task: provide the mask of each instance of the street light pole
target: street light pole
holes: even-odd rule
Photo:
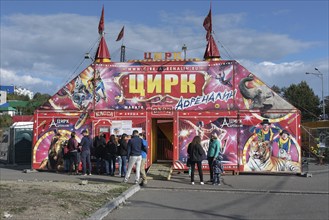
[[[184,53],[184,60],[186,60],[186,56],[187,46],[184,44],[182,48],[182,49]]]
[[[322,73],[317,69],[319,68],[315,68],[316,71],[318,71],[318,73],[313,73],[307,72],[304,74],[311,74],[316,76],[321,79],[322,85],[322,109],[323,115],[323,119],[324,121],[326,116],[325,109],[324,93],[323,75],[323,73]]]

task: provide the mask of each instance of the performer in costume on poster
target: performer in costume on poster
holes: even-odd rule
[[[271,124],[269,120],[267,119],[263,119],[263,121],[250,129],[250,132],[257,134],[257,137],[259,142],[268,141],[273,141],[273,138],[275,133],[279,133],[281,130],[281,129]]]
[[[91,88],[91,92],[94,84],[95,86],[95,93],[96,99],[95,97],[96,102],[99,102],[100,98],[104,99],[102,100],[106,100],[107,98],[105,91],[105,88],[104,83],[101,77],[100,76],[100,71],[98,70],[96,70],[95,75],[96,76],[88,80],[88,87]]]
[[[277,142],[279,149],[278,153],[278,157],[281,158],[289,160],[291,160],[291,154],[290,156],[291,146],[292,144],[296,144],[291,140],[289,132],[287,130],[283,130],[280,134],[280,137],[277,138],[273,141]]]
[[[212,123],[210,123],[211,127],[211,128],[208,129],[204,127],[204,123],[203,121],[199,121],[196,125],[190,121],[188,120],[183,120],[187,123],[192,126],[195,131],[195,135],[200,137],[202,141],[201,140],[201,144],[205,152],[208,152],[209,143],[209,139],[211,139],[205,134],[210,134],[214,132],[216,133],[221,144],[222,148],[221,147],[221,152],[225,152],[226,144],[227,143],[223,144],[222,142],[224,138],[227,133],[228,132],[224,129],[219,128],[219,127]]]
[[[216,79],[218,79],[220,83],[226,86],[228,86],[232,88],[233,86],[230,81],[231,81],[232,76],[231,78],[230,76],[227,80],[226,77],[226,75],[224,71],[221,72],[220,71],[216,77]]]

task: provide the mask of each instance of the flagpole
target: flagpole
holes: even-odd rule
[[[121,43],[120,59],[120,62],[125,62],[125,53],[124,38],[124,26],[123,26],[116,40],[117,41],[121,40],[122,45]]]
[[[124,37],[123,35],[122,40],[121,51],[120,62],[125,62],[125,50],[124,41]]]
[[[122,44],[121,49],[120,62],[125,62],[125,46],[123,45]]]

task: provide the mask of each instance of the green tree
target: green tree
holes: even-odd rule
[[[48,94],[42,94],[39,92],[38,92],[33,96],[33,100],[35,101],[44,102],[48,100],[51,96]]]
[[[302,121],[307,121],[318,120],[321,111],[319,107],[320,101],[319,97],[315,95],[314,91],[310,88],[306,81],[302,81],[298,84],[291,84],[288,88],[284,88],[282,89],[283,93],[283,97],[301,111],[302,117]]]
[[[18,100],[25,101],[29,101],[30,99],[28,95],[20,95],[15,93],[13,94],[7,94],[7,100]]]
[[[12,123],[12,117],[10,115],[6,114],[2,115],[0,115],[0,128],[6,128],[12,125],[13,121]]]
[[[28,102],[26,106],[25,107],[21,107],[17,109],[22,115],[33,115],[35,110],[41,105],[45,103],[51,96],[48,94],[42,94],[39,92],[38,92],[34,95],[32,100],[30,100],[28,96],[24,95],[12,94],[8,94],[7,99],[8,100],[15,100],[26,101]]]
[[[25,110],[25,113],[29,115],[34,114],[34,112],[39,106],[43,104],[52,97],[48,94],[42,94],[38,92],[33,96],[33,98],[28,104]]]
[[[271,88],[274,92],[281,96],[282,94],[282,90],[280,89],[281,88],[275,85],[274,84]]]

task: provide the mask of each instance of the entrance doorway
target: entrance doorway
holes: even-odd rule
[[[164,162],[169,161],[171,162],[173,158],[173,119],[167,119],[165,118],[161,119],[157,118],[152,120],[152,144],[153,148],[152,155],[152,161],[155,162]]]

